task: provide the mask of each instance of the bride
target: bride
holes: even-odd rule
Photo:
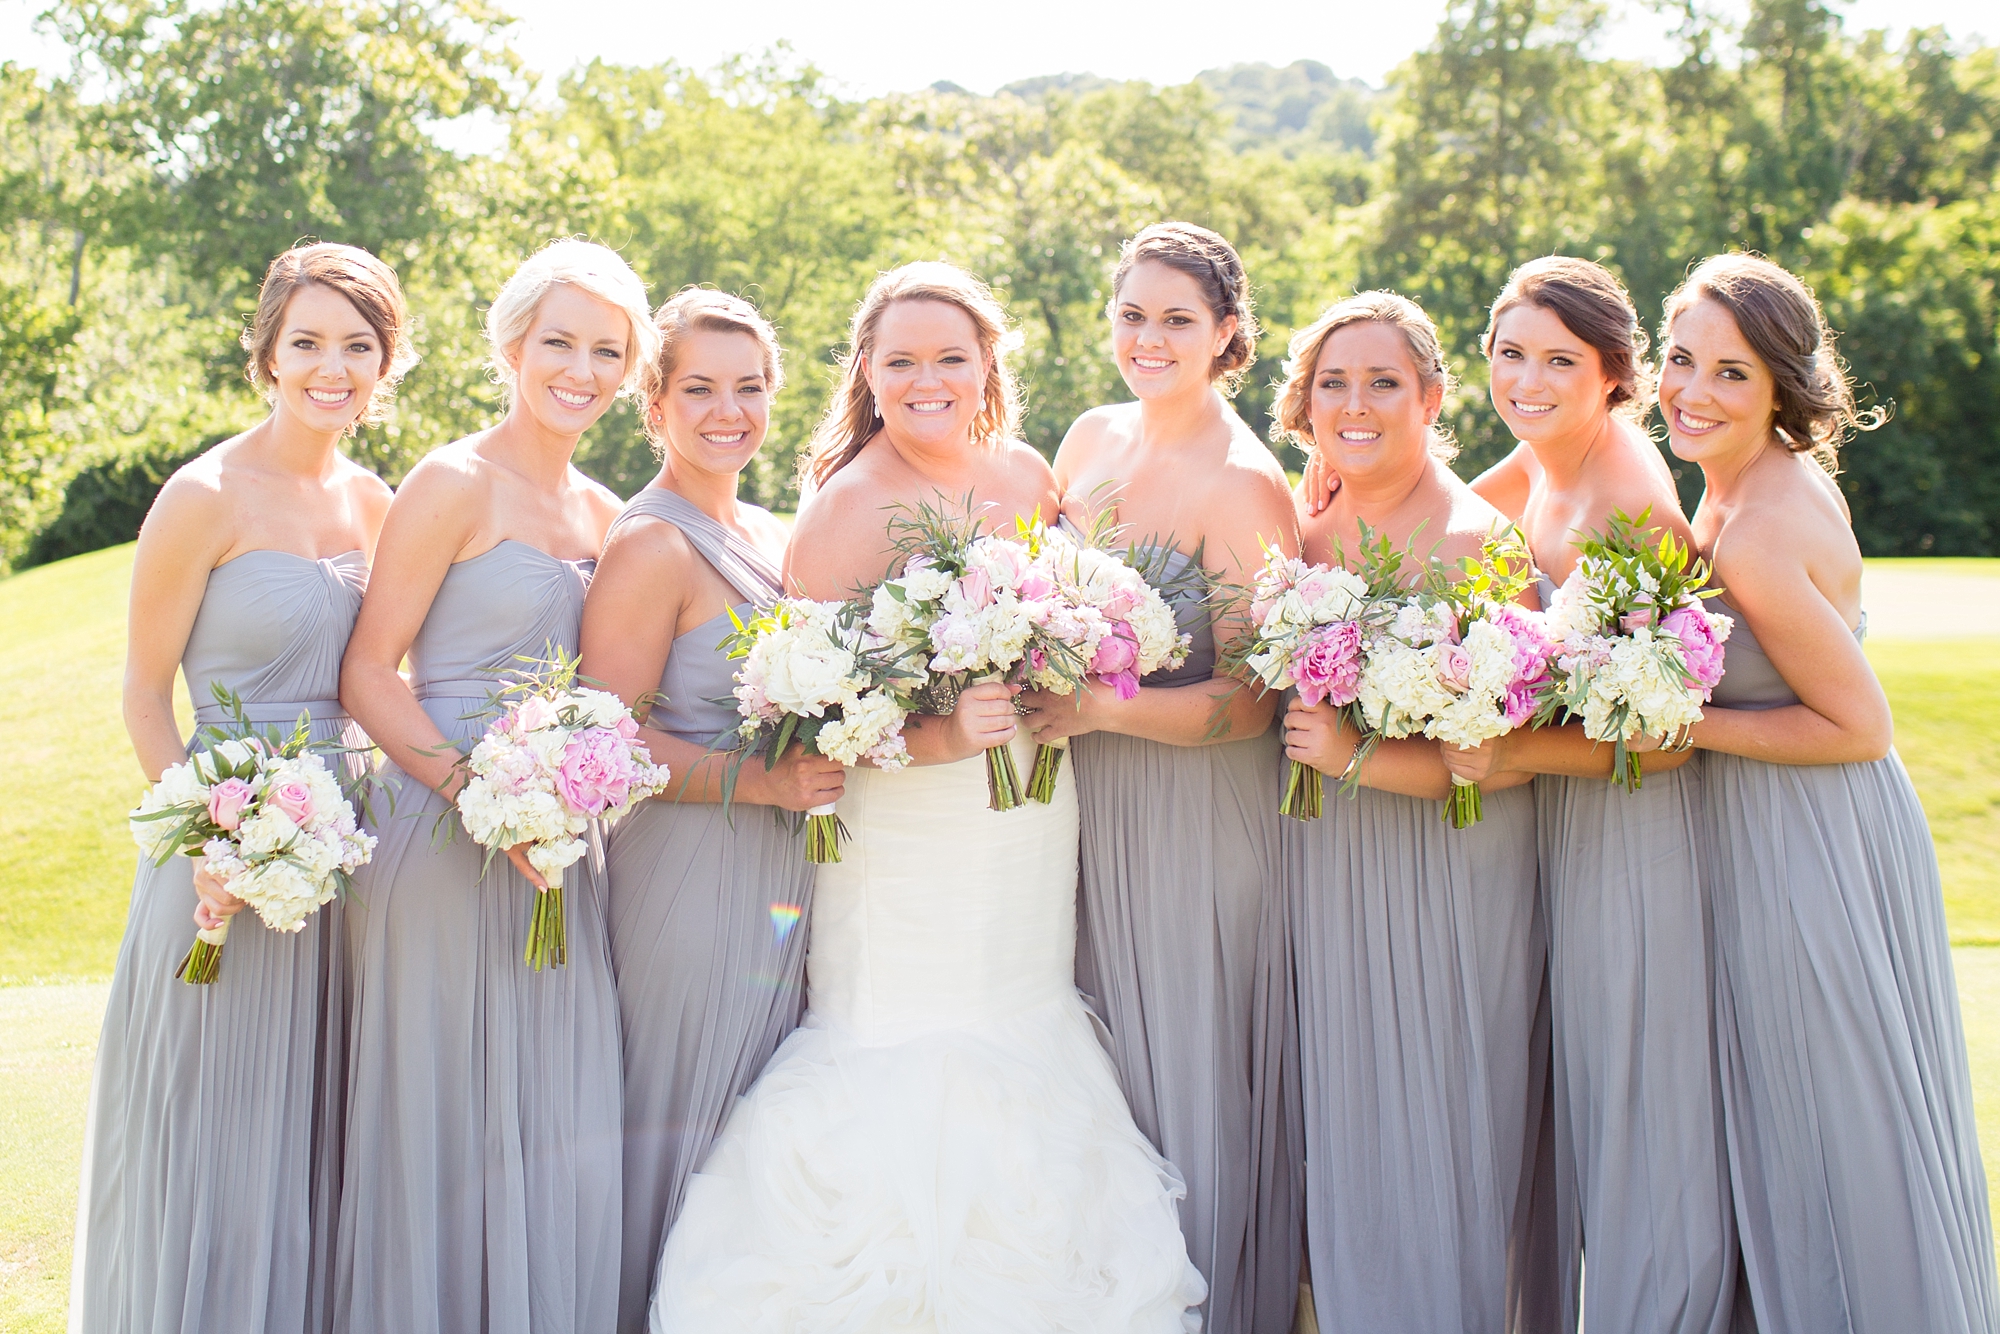
[[[949,717],[912,718],[905,732],[915,765],[900,773],[853,771],[838,808],[849,833],[841,862],[819,868],[808,960],[808,1015],[730,1116],[665,1244],[650,1317],[654,1331],[1186,1331],[1205,1290],[1178,1231],[1179,1179],[1137,1131],[1073,982],[1079,814],[1067,771],[1053,801],[998,814],[987,809],[983,749],[1011,743],[1024,773],[1033,756],[1025,732],[1016,732],[1010,686],[970,686]],[[787,559],[787,583],[808,597],[840,598],[883,577],[895,559],[885,529],[896,505],[959,503],[969,494],[990,528],[1058,509],[1052,471],[1036,452],[1011,437],[1018,411],[1014,382],[1000,355],[1005,316],[983,283],[946,263],[913,263],[879,277],[856,312],[846,373],[813,445],[811,483]]]

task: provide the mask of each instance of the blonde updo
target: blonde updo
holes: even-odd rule
[[[606,246],[575,237],[554,240],[523,262],[509,278],[487,312],[485,326],[490,348],[489,366],[511,399],[516,374],[508,362],[531,331],[538,307],[554,285],[569,285],[625,312],[631,325],[626,350],[626,371],[619,394],[632,393],[644,366],[657,356],[659,333],[652,321],[644,283],[621,256]]]

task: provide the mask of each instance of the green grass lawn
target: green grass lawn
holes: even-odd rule
[[[0,1078],[9,1094],[0,1101],[0,1331],[62,1330],[89,1068],[108,977],[122,930],[136,854],[122,818],[144,788],[118,714],[131,548],[125,545],[0,580],[0,621],[11,633],[0,671]],[[1983,1141],[2000,1146],[2000,640],[1933,641],[1874,641],[1868,650],[1896,711],[1897,745],[1918,787],[1938,843]],[[2000,578],[2000,560],[1881,561],[1887,567]],[[1993,1156],[1992,1184],[2000,1187],[2000,1156]],[[184,724],[191,715],[183,690],[180,705]]]

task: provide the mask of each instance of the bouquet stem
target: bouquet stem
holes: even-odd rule
[[[566,966],[566,937],[562,886],[555,883],[548,888],[537,892],[523,961],[539,972],[544,966]]]
[[[1066,738],[1058,742],[1039,744],[1028,784],[1028,795],[1039,803],[1048,804],[1052,801],[1061,768],[1069,744]]]
[[[1619,781],[1628,793],[1637,792],[1642,786],[1642,757],[1640,753],[1628,750],[1623,753],[1617,777],[1615,781]]]
[[[1478,785],[1453,775],[1452,790],[1445,803],[1443,818],[1455,829],[1463,829],[1481,820],[1483,815],[1481,793]]]
[[[1297,820],[1304,821],[1320,818],[1323,812],[1323,779],[1319,770],[1297,760],[1289,761],[1286,785],[1280,808],[1281,814]]]
[[[175,972],[177,978],[190,985],[205,985],[214,983],[219,975],[220,960],[228,932],[229,922],[225,917],[217,927],[198,930],[195,941]]]
[[[839,824],[833,804],[812,807],[808,812],[806,823],[806,860],[813,864],[837,863],[841,861],[838,844]]]
[[[1003,744],[986,750],[986,755],[989,792],[989,809],[996,811],[1009,811],[1024,805],[1021,781],[1012,754],[1010,745]]]

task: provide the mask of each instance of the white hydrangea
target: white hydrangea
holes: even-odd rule
[[[817,746],[819,753],[843,765],[853,766],[865,758],[875,758],[880,767],[892,769],[903,767],[896,763],[881,763],[882,757],[871,753],[882,749],[894,740],[891,750],[900,752],[903,763],[907,763],[908,753],[900,738],[905,714],[892,698],[873,690],[864,692],[843,706],[842,717],[825,725],[818,733]]]

